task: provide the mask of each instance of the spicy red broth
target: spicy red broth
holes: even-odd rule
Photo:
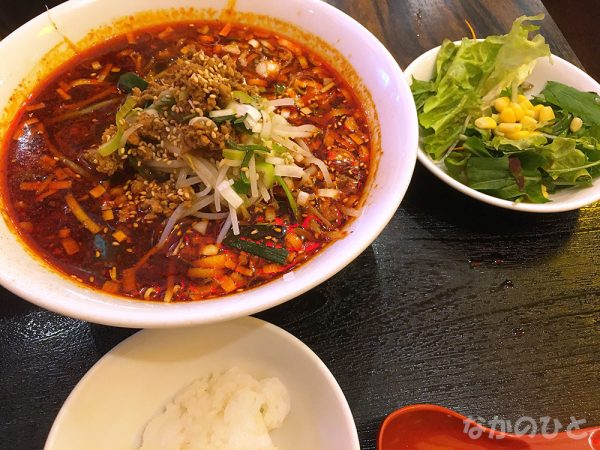
[[[169,302],[207,299],[254,287],[293,270],[331,242],[344,236],[344,226],[357,214],[369,170],[372,152],[368,125],[363,108],[344,79],[318,55],[299,43],[263,29],[222,22],[193,22],[152,28],[122,35],[84,52],[55,71],[31,96],[18,114],[4,145],[5,195],[11,218],[27,244],[56,269],[97,289],[138,299]]]

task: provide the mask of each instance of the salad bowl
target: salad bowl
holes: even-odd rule
[[[600,200],[600,178],[594,179],[590,187],[564,189],[550,195],[548,203],[531,203],[510,201],[495,197],[471,188],[452,177],[446,170],[443,163],[435,161],[419,146],[417,158],[435,176],[453,188],[475,199],[494,206],[512,210],[536,213],[554,213],[575,210]],[[526,81],[533,86],[528,92],[528,97],[532,97],[540,92],[548,81],[560,82],[584,92],[600,92],[600,84],[582,70],[565,60],[555,55],[548,57],[541,57],[537,59],[534,69]],[[434,74],[436,58],[441,47],[436,47],[421,55],[408,65],[404,72],[410,85],[415,80],[431,80]]]

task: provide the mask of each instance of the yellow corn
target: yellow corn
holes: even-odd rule
[[[525,109],[533,109],[534,107],[532,103],[531,103],[529,99],[523,95],[518,95],[518,103]]]
[[[513,103],[515,102],[511,103],[511,107],[515,113],[516,119],[517,122],[521,120],[525,114],[524,112],[524,108],[518,103]]]
[[[509,107],[511,102],[509,97],[498,97],[494,102],[494,107],[496,111],[501,112],[507,108],[508,107]]]
[[[545,198],[548,198],[548,192],[546,186],[542,184],[541,188],[542,194]]]
[[[540,104],[538,104],[534,106],[534,113],[533,117],[537,120],[539,120],[539,115],[540,111],[544,109],[544,105]]]
[[[574,133],[578,131],[582,128],[583,123],[582,119],[578,117],[574,117],[571,122],[569,127],[572,132]]]
[[[491,117],[484,116],[477,119],[474,121],[476,127],[482,129],[492,129],[496,128],[497,124],[495,120]]]
[[[524,112],[525,116],[530,117],[535,119],[536,115],[535,110],[533,109],[524,109]]]
[[[504,122],[499,124],[496,129],[498,131],[505,134],[510,133],[518,132],[522,130],[522,125],[519,123],[508,123]]]
[[[541,122],[546,122],[555,119],[555,115],[553,109],[549,106],[544,106],[540,111],[538,120]]]
[[[522,124],[523,129],[530,131],[532,131],[536,129],[538,124],[538,122],[533,118],[529,116],[525,116],[521,119],[520,123]]]
[[[499,117],[501,122],[508,123],[514,123],[518,120],[517,119],[514,109],[510,107],[506,107],[508,108],[503,109]]]
[[[517,132],[505,133],[505,137],[512,140],[517,140],[524,139],[530,136],[532,134],[528,131],[515,131]]]

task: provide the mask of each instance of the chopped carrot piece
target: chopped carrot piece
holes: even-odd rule
[[[198,259],[193,262],[194,266],[204,268],[220,269],[225,268],[228,258],[226,254],[220,254],[212,256],[208,256]]]
[[[129,292],[135,290],[137,286],[136,275],[136,268],[130,268],[122,271],[123,275],[122,283],[124,291]]]
[[[330,83],[321,88],[320,92],[324,93],[330,90],[334,87],[335,87],[335,82],[330,82]]]
[[[165,29],[157,35],[160,38],[158,39],[163,39],[167,37],[173,33],[174,29],[172,27],[168,27]]]
[[[44,109],[46,106],[44,102],[40,102],[35,104],[26,106],[25,109],[26,111],[30,112],[42,109]]]
[[[66,252],[69,256],[73,255],[79,252],[80,248],[79,244],[73,239],[71,238],[66,238],[61,240],[61,243]]]
[[[57,162],[55,159],[47,155],[43,155],[40,159],[40,163],[41,167],[48,171],[52,170],[56,164]]]
[[[101,289],[110,293],[118,293],[120,290],[120,283],[116,282],[110,280],[106,280],[108,281],[105,281]]]
[[[56,91],[64,100],[71,100],[72,98],[72,96],[68,94],[65,90],[61,88],[57,88]]]
[[[266,264],[266,265],[262,267],[262,272],[266,274],[270,274],[282,272],[285,268],[277,264]]]
[[[38,188],[35,193],[38,194],[42,193],[43,192],[48,188],[52,181],[52,176],[49,176],[43,180]]]
[[[102,213],[101,213],[103,220],[108,221],[114,220],[114,214],[112,210],[113,209],[105,209],[107,210],[102,210]]]
[[[238,272],[234,272],[229,275],[230,277],[233,281],[238,289],[244,287],[248,284],[248,280]]]
[[[128,238],[127,234],[120,230],[115,231],[112,235],[118,242],[122,242]]]
[[[113,64],[111,63],[107,63],[109,64],[106,64],[100,73],[97,78],[100,81],[104,81],[109,74],[113,66]]]
[[[358,125],[354,117],[350,116],[345,120],[344,125],[344,127],[350,131],[355,131],[358,129]]]
[[[289,50],[296,55],[301,55],[302,51],[300,47],[291,42],[286,39],[280,38],[279,40],[278,38],[278,43],[282,46],[287,48]]]
[[[237,267],[236,267],[235,271],[245,276],[250,277],[254,275],[254,271],[251,269],[243,266],[239,266]]]
[[[63,179],[69,178],[69,174],[67,173],[66,169],[61,168],[57,168],[54,172],[55,177],[59,180],[65,180]]]
[[[65,199],[67,204],[75,216],[84,226],[87,229],[92,233],[95,234],[101,231],[101,227],[93,221],[81,207],[77,201],[70,192],[65,195]]]
[[[350,136],[350,137],[356,144],[360,145],[364,143],[364,140],[359,136],[355,133],[351,133]]]
[[[303,245],[301,238],[296,235],[296,234],[292,232],[288,232],[285,237],[285,241],[286,247],[295,251],[298,251],[302,249]]]
[[[226,23],[222,29],[220,30],[218,34],[221,36],[226,37],[230,32],[232,28],[231,23]]]
[[[30,182],[21,182],[19,186],[20,190],[27,191],[37,191],[43,183],[39,181],[32,181]]]
[[[96,85],[101,83],[103,81],[101,81],[97,79],[93,79],[81,78],[82,79],[77,79],[71,82],[70,84],[70,88],[73,88],[78,86],[87,85]]]
[[[66,238],[70,237],[71,233],[71,231],[70,229],[65,227],[66,228],[61,228],[58,233],[58,236],[61,238]]]
[[[307,69],[309,65],[307,60],[304,56],[300,55],[299,57],[298,55],[298,60],[300,64],[303,69]]]
[[[212,278],[218,275],[222,275],[225,273],[221,269],[207,268],[199,268],[196,267],[188,269],[188,276],[192,278]]]
[[[57,193],[59,191],[55,190],[48,190],[37,196],[36,197],[36,201],[40,201],[46,198]]]
[[[106,189],[100,184],[97,185],[89,191],[90,195],[92,195],[92,197],[97,198],[101,197],[106,191]]]
[[[251,78],[247,80],[247,84],[250,85],[258,86],[263,87],[267,87],[268,84],[266,80],[264,80],[256,78]]]
[[[209,44],[213,42],[214,42],[214,38],[212,36],[204,35],[200,35],[198,38],[199,42],[203,44]]]
[[[25,222],[20,222],[19,225],[24,231],[29,232],[29,233],[33,231],[34,228],[32,223],[27,221]]]
[[[237,288],[235,283],[230,276],[226,275],[218,275],[214,277],[214,278],[221,287],[226,293],[229,293],[233,291]]]
[[[72,181],[70,180],[63,180],[61,181],[54,181],[49,184],[49,189],[58,190],[70,189],[72,186]]]

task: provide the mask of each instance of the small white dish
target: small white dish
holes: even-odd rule
[[[270,433],[276,446],[288,450],[360,450],[357,432],[348,404],[340,387],[323,362],[302,342],[282,329],[258,319],[247,317],[223,323],[193,328],[164,330],[144,330],[123,341],[95,364],[76,386],[60,410],[46,442],[45,450],[83,449],[88,450],[132,450],[139,447],[143,430],[150,418],[161,411],[177,392],[204,374],[237,366],[257,378],[278,376],[290,393],[291,410],[282,427]]]
[[[592,186],[588,188],[580,188],[566,189],[550,196],[551,203],[537,204],[519,202],[519,203],[497,198],[475,190],[465,185],[448,175],[442,165],[434,161],[419,147],[417,156],[419,161],[432,173],[451,187],[471,197],[486,203],[511,210],[539,213],[551,213],[568,211],[577,209],[600,200],[600,179],[595,179]],[[539,58],[531,75],[527,80],[534,85],[529,95],[540,93],[547,81],[558,81],[583,91],[589,91],[600,92],[600,84],[583,71],[572,64],[557,56],[552,55],[551,60],[547,57]],[[434,74],[435,62],[440,47],[435,47],[417,58],[403,71],[410,85],[413,78],[420,80],[430,80]]]

